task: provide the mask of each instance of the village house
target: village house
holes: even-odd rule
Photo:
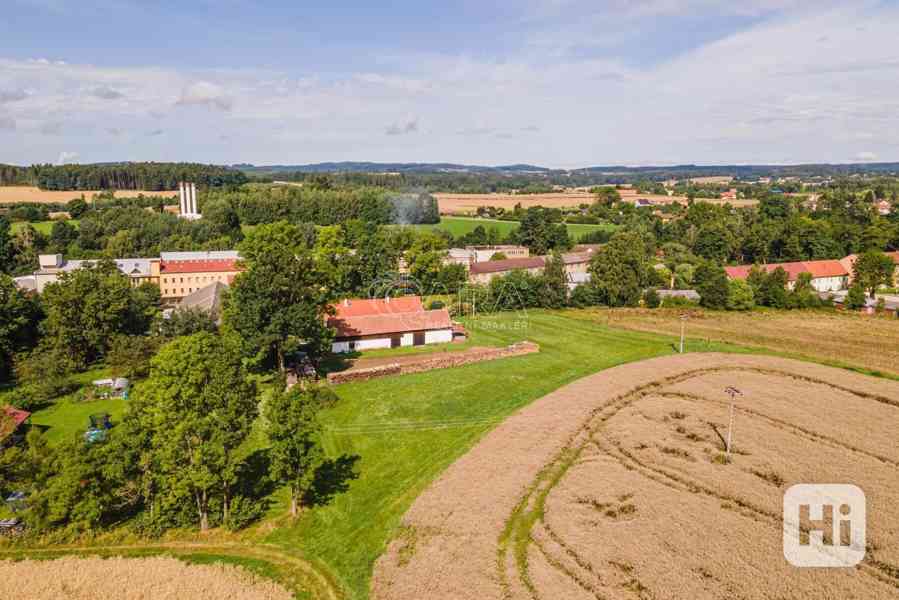
[[[759,265],[765,272],[770,273],[781,267],[787,273],[788,279],[787,287],[792,290],[801,274],[806,273],[810,274],[812,287],[819,292],[830,292],[843,290],[848,288],[850,271],[839,260],[819,260]],[[729,279],[747,280],[753,265],[742,265],[740,266],[729,266],[724,268]]]
[[[328,319],[328,325],[337,331],[331,350],[336,353],[354,352],[382,348],[392,348],[453,342],[454,327],[448,311],[444,308],[426,311],[419,296],[406,296],[397,298],[371,299],[346,299],[334,306],[335,314]]]
[[[725,200],[736,200],[738,196],[737,191],[734,187],[720,193],[720,199]]]
[[[892,211],[892,206],[890,202],[886,200],[882,200],[876,203],[876,207],[879,215],[884,216],[888,216]]]

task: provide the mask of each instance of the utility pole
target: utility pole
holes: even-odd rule
[[[679,353],[684,353],[684,345],[685,327],[685,323],[687,319],[687,314],[685,313],[680,315],[681,327]]]
[[[729,421],[726,445],[726,456],[727,462],[730,462],[730,457],[732,449],[732,440],[734,425],[735,401],[735,397],[743,395],[741,391],[734,387],[728,386],[725,390],[726,393],[730,395],[731,399]]]

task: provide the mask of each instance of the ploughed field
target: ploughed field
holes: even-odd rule
[[[551,393],[510,417],[455,463],[418,498],[403,518],[403,530],[376,565],[371,596],[390,600],[421,598],[634,599],[734,598],[755,600],[852,598],[883,599],[899,597],[899,445],[895,434],[899,415],[899,383],[811,363],[764,356],[698,353],[652,359],[616,367],[587,377]],[[867,556],[856,568],[804,569],[791,566],[783,558],[783,494],[795,483],[853,483],[867,496]],[[728,386],[738,387],[731,461],[723,460],[723,441],[729,422]]]
[[[291,600],[294,596],[273,582],[262,579],[240,568],[221,564],[191,565],[166,557],[132,558],[65,557],[53,560],[0,561],[0,598],[23,600],[174,600],[178,599],[203,600]]]

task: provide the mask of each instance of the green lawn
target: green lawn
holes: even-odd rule
[[[411,227],[424,230],[440,229],[448,231],[455,237],[459,237],[472,231],[479,225],[488,230],[495,227],[503,237],[504,237],[519,227],[519,223],[514,221],[507,221],[466,217],[442,217],[440,224],[430,224],[412,225]],[[595,225],[585,224],[567,224],[569,234],[575,241],[582,235],[599,230],[614,230],[615,226],[610,224],[599,224]]]
[[[27,225],[31,225],[39,232],[48,236],[51,232],[54,221],[26,222],[18,221],[11,223],[11,231],[15,233],[22,229]],[[78,228],[79,224],[79,221],[75,219],[70,219],[65,222]]]
[[[121,420],[125,407],[126,401],[117,398],[102,400],[82,401],[83,395],[78,390],[61,397],[46,407],[32,413],[31,423],[44,429],[49,442],[54,445],[83,433],[88,427],[89,415],[99,413],[109,413],[114,425]],[[70,379],[75,384],[82,387],[90,385],[93,380],[109,377],[108,369],[101,367],[73,375]],[[0,392],[0,405],[13,401],[16,391],[14,386]]]
[[[467,324],[476,345],[502,345],[526,339],[540,343],[541,353],[444,370],[340,385],[335,388],[342,401],[325,415],[327,452],[333,459],[341,455],[357,456],[358,479],[351,481],[347,491],[334,497],[330,504],[308,509],[296,525],[277,528],[264,539],[326,566],[352,598],[367,598],[373,563],[396,533],[402,516],[422,490],[457,458],[474,445],[482,435],[514,411],[557,388],[583,376],[617,364],[674,352],[673,338],[618,330],[558,313],[531,310],[526,314],[505,313],[480,326],[470,320]],[[722,346],[714,345],[702,349],[721,350]],[[283,504],[274,511],[285,511]]]
[[[34,426],[47,427],[46,434],[49,443],[54,445],[83,433],[88,427],[89,415],[99,413],[109,413],[113,425],[119,423],[124,412],[126,401],[118,398],[80,402],[67,398],[55,403],[49,407],[33,414],[31,420]]]

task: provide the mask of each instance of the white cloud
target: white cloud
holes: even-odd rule
[[[0,131],[12,131],[16,130],[16,121],[10,118],[6,117],[0,117]]]
[[[899,160],[899,46],[882,44],[899,30],[899,9],[862,4],[811,13],[801,4],[756,1],[751,10],[779,10],[786,5],[789,11],[659,64],[639,66],[620,57],[586,58],[536,56],[528,44],[499,58],[444,54],[422,54],[382,57],[358,73],[303,73],[231,69],[117,68],[0,59],[0,92],[25,97],[3,104],[3,118],[19,128],[12,135],[17,144],[0,144],[0,162],[38,162],[52,160],[61,144],[79,149],[84,160],[177,159],[219,162],[293,163],[338,159],[496,163],[524,162],[554,166],[695,162],[700,163],[837,161],[857,154],[860,146],[886,160]],[[41,140],[34,135],[44,122],[62,123],[60,140]],[[170,131],[178,145],[150,144],[141,132]],[[632,10],[655,11],[700,3],[671,1],[638,6]],[[92,92],[108,89],[122,95],[112,103]],[[581,17],[575,10],[566,19],[575,27]],[[221,144],[222,134],[241,144]],[[91,131],[108,132],[112,136],[92,136]],[[556,30],[546,26],[547,40]]]
[[[180,98],[178,99],[177,104],[182,106],[197,105],[203,105],[226,111],[231,111],[233,103],[232,98],[227,95],[222,87],[214,83],[206,81],[199,81],[189,85],[184,89]]]
[[[878,155],[876,153],[869,151],[864,151],[856,154],[855,159],[857,160],[866,162],[875,161],[878,159]]]
[[[64,151],[59,154],[57,161],[57,165],[62,165],[76,163],[79,158],[79,153],[75,152]]]

